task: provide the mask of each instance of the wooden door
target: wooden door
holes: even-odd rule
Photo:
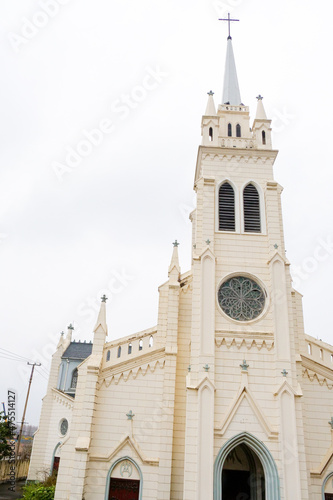
[[[333,500],[333,494],[329,493],[326,493],[325,496],[325,500]]]
[[[111,478],[110,483],[109,500],[139,500],[139,493],[140,481],[138,480]]]
[[[54,457],[53,466],[52,472],[58,472],[60,460],[60,457]]]

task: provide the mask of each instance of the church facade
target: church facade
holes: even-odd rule
[[[92,344],[72,342],[72,327],[61,337],[52,361],[47,393],[43,401],[40,425],[35,437],[28,480],[41,479],[41,472],[58,469],[55,499],[86,500],[320,500],[333,500],[333,347],[304,333],[301,295],[293,289],[285,248],[281,207],[281,187],[273,177],[273,165],[277,156],[271,142],[271,122],[265,114],[262,97],[258,96],[256,116],[250,129],[249,109],[241,101],[231,40],[229,35],[222,103],[215,107],[213,92],[209,93],[207,107],[202,120],[202,142],[198,150],[194,186],[197,196],[197,206],[190,216],[193,228],[191,270],[182,274],[178,258],[178,242],[174,244],[167,282],[159,287],[158,326],[117,340],[107,342],[106,300],[103,296]]]

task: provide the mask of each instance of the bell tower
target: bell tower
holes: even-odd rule
[[[261,94],[257,98],[257,111],[251,127],[249,106],[242,104],[231,38],[229,31],[222,101],[216,109],[212,90],[208,94],[208,103],[201,122],[202,140],[198,150],[194,186],[197,196],[197,207],[191,214],[192,228],[192,257],[193,293],[191,335],[191,368],[187,377],[187,401],[184,500],[215,497],[220,477],[212,482],[216,452],[235,433],[248,433],[263,441],[280,465],[284,480],[285,498],[300,499],[300,461],[296,436],[296,397],[299,393],[296,371],[296,363],[293,330],[291,278],[285,252],[281,206],[282,187],[274,180],[273,165],[279,151],[272,149],[271,122],[266,115]],[[242,414],[242,406],[237,409],[236,398],[244,391],[255,395],[252,401],[264,396],[271,418],[255,402],[247,417]],[[286,443],[291,460],[286,459]],[[272,387],[278,387],[275,396]]]

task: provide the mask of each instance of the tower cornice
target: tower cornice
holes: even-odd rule
[[[246,158],[247,162],[252,159],[254,161],[259,159],[264,162],[268,161],[272,164],[274,163],[278,153],[278,150],[265,150],[242,148],[226,148],[210,146],[204,146],[200,145],[198,149],[194,185],[195,185],[201,176],[201,165],[203,160],[207,159],[207,156],[203,155],[212,155],[212,159],[217,157],[219,161],[226,159],[229,161],[236,157],[238,162]]]

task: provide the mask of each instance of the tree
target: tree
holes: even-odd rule
[[[9,441],[15,437],[14,432],[15,428],[13,424],[4,416],[3,412],[0,412],[0,461],[7,457],[11,456],[13,452],[11,445]],[[14,450],[14,456],[15,454],[15,448]]]

